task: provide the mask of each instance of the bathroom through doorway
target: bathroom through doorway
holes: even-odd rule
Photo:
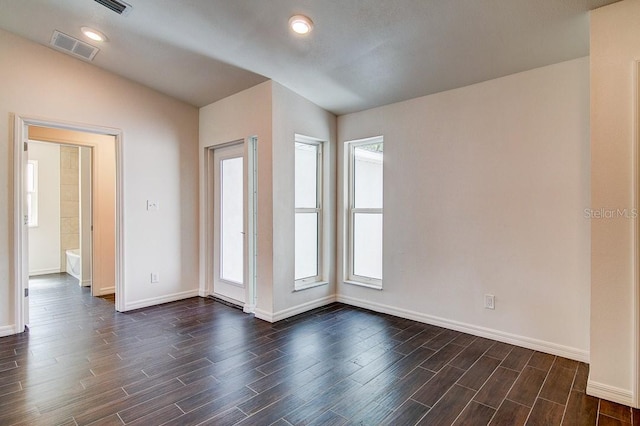
[[[119,298],[116,292],[119,270],[116,259],[118,254],[117,221],[119,209],[117,201],[119,133],[103,133],[65,125],[48,127],[46,121],[18,119],[25,124],[16,128],[22,130],[16,138],[23,139],[24,151],[14,157],[21,168],[14,170],[22,200],[16,200],[24,219],[16,231],[19,255],[16,260],[17,283],[16,302],[16,320],[18,330],[29,324],[29,283],[54,287],[57,282],[66,285],[72,282],[80,291],[104,298],[115,304],[114,309],[118,309]],[[54,238],[42,247],[43,235],[36,236],[40,232]],[[44,260],[33,253],[38,251],[49,254]]]

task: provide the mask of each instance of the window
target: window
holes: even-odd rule
[[[377,137],[364,140],[350,142],[346,144],[348,158],[347,165],[348,185],[347,192],[348,198],[347,225],[346,276],[347,281],[379,289],[382,285],[383,219],[383,137]]]
[[[322,142],[309,139],[296,135],[295,147],[295,289],[299,290],[311,286],[322,281],[322,218],[323,214],[322,207]]]
[[[28,160],[26,172],[27,196],[27,223],[28,227],[38,227],[38,161],[34,160]]]
[[[244,284],[244,184],[243,157],[224,158],[220,160],[220,279],[241,285]]]

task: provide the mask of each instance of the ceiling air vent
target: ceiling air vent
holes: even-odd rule
[[[70,36],[69,36],[56,30],[53,33],[50,43],[53,47],[64,52],[83,59],[91,61],[99,51],[99,49]]]
[[[131,11],[132,6],[124,2],[119,1],[115,0],[94,0],[94,1],[115,12],[121,15],[126,15]]]

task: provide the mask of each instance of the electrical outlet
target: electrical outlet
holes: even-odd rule
[[[484,297],[484,307],[487,309],[495,310],[495,296],[490,294],[485,294]]]
[[[159,210],[159,202],[151,200],[147,200],[147,210],[150,211],[155,210],[153,211]]]
[[[151,283],[158,283],[159,281],[159,274],[157,273],[151,273],[151,280],[150,278]]]

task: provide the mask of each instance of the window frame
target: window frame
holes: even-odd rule
[[[327,283],[324,277],[324,211],[323,207],[324,201],[324,147],[325,141],[297,134],[294,139],[294,225],[297,214],[302,214],[315,213],[317,216],[317,246],[316,275],[312,276],[295,279],[295,224],[294,227],[294,291],[302,290],[326,284]],[[300,144],[311,145],[317,148],[316,163],[316,208],[299,208],[295,206],[295,145]]]
[[[383,283],[383,279],[379,279],[355,274],[354,269],[354,252],[355,214],[380,214],[384,219],[384,200],[382,208],[355,208],[355,149],[367,145],[384,144],[384,140],[383,135],[369,138],[345,142],[346,150],[346,173],[347,177],[346,188],[346,206],[345,211],[346,215],[345,220],[346,227],[345,240],[345,260],[344,277],[345,283],[358,285],[375,289],[382,290]],[[384,150],[383,152],[383,166],[384,164]],[[383,178],[384,183],[384,173]]]
[[[29,166],[31,166],[33,171],[32,181],[34,190],[30,191],[27,184],[26,196],[27,208],[27,224],[28,228],[35,228],[39,226],[38,203],[38,165],[38,160],[27,160],[27,165],[25,173],[29,175]],[[27,175],[27,183],[29,178]],[[29,210],[29,204],[31,208]]]

